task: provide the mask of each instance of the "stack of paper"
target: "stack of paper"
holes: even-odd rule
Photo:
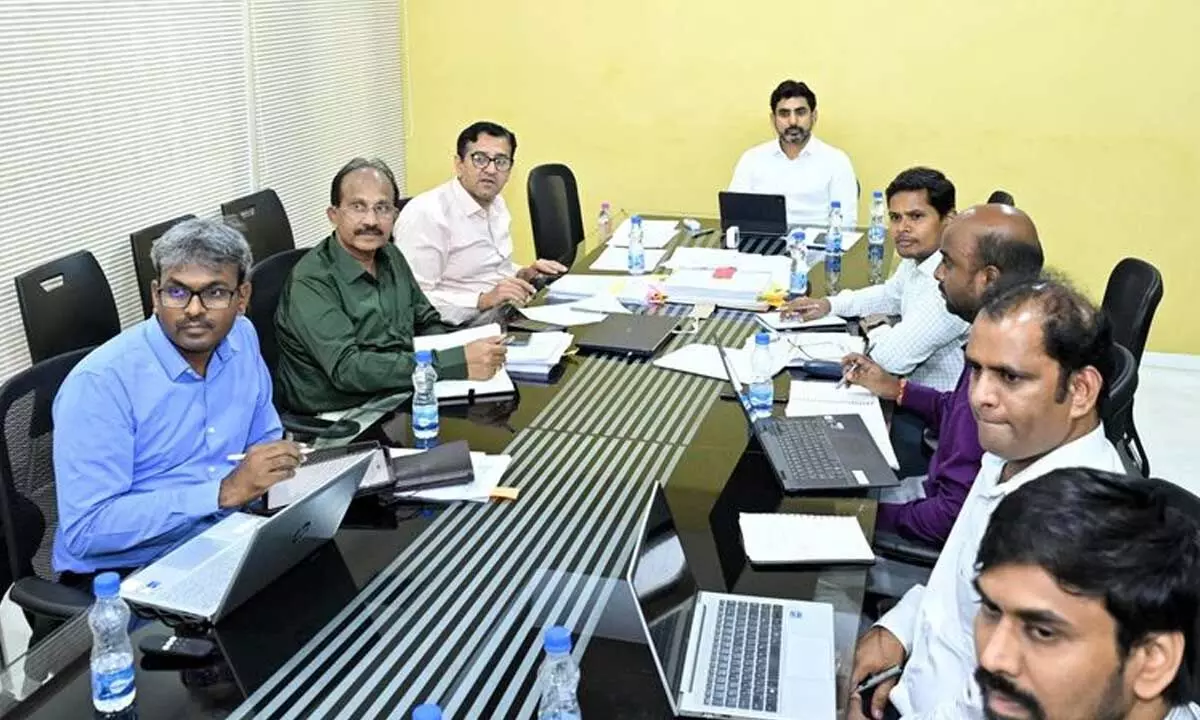
[[[573,341],[573,335],[562,332],[544,332],[531,334],[526,345],[509,345],[506,362],[506,370],[514,375],[541,378],[547,378],[553,369],[561,362],[563,354],[568,350]]]
[[[644,303],[652,286],[660,284],[661,280],[647,276],[631,276],[621,277],[610,275],[580,274],[569,274],[560,278],[548,287],[548,297],[556,299],[579,299],[600,296],[608,296],[625,302]]]
[[[674,271],[663,283],[663,290],[669,302],[692,304],[708,303],[726,306],[734,305],[739,306],[753,305],[771,289],[773,281],[770,273],[736,270],[731,273],[719,273],[710,269],[686,269]]]
[[[806,563],[811,564],[874,563],[875,556],[863,533],[856,516],[839,516],[827,515],[739,513],[739,521],[745,552],[752,563],[768,564]]]
[[[802,330],[832,327],[845,328],[846,320],[839,316],[830,314],[824,317],[808,321],[797,318],[784,320],[781,312],[770,312],[754,315],[755,320],[769,330],[775,331]]]
[[[609,295],[596,295],[571,302],[550,304],[523,308],[519,312],[529,319],[548,324],[564,327],[597,323],[603,320],[610,314],[627,314],[631,312],[616,298]]]
[[[606,247],[589,268],[594,271],[625,272],[629,270],[629,252],[627,247],[610,246]],[[667,254],[667,250],[657,249],[644,249],[645,271],[650,273],[660,264]]]
[[[490,455],[480,452],[470,452],[474,480],[468,484],[399,493],[394,494],[398,498],[408,498],[434,502],[452,502],[456,501],[487,502],[512,461],[512,457],[508,455]],[[400,448],[386,448],[389,459],[423,452],[423,450]]]
[[[893,469],[899,469],[899,463],[891,443],[879,400],[867,390],[856,386],[837,387],[834,383],[818,381],[795,381],[791,383],[785,414],[789,417],[836,415],[859,415],[884,458]]]
[[[678,220],[653,220],[643,219],[643,246],[647,249],[663,248],[674,238],[677,233]],[[626,218],[616,229],[607,244],[616,247],[628,247],[629,241],[629,232],[632,225],[630,218]]]
[[[750,253],[743,253],[736,250],[711,248],[681,247],[675,249],[665,265],[674,270],[715,270],[719,268],[733,268],[740,272],[769,274],[773,285],[780,288],[787,288],[790,271],[790,258],[780,255],[765,255]]]
[[[472,395],[481,396],[511,394],[515,392],[515,387],[506,371],[501,367],[490,380],[439,380],[434,388],[439,399],[463,398]],[[466,329],[452,333],[415,337],[413,347],[417,350],[427,349],[437,351],[463,346],[476,340],[503,335],[499,325],[494,323],[489,325]]]
[[[656,367],[723,380],[730,380],[719,353],[718,346],[696,343],[684,346],[657,359],[652,364]],[[748,382],[752,375],[750,360],[751,352],[747,349],[725,349],[726,354],[733,368],[736,382]],[[772,352],[772,376],[782,371],[787,361],[787,355],[785,350],[782,354]]]

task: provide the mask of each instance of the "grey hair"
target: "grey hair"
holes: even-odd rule
[[[196,218],[183,221],[175,225],[153,243],[150,256],[157,277],[161,279],[163,270],[188,265],[198,265],[209,269],[220,270],[230,265],[238,267],[238,284],[242,283],[249,273],[253,260],[249,245],[241,233],[223,222]]]

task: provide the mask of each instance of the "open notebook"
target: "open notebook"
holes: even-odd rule
[[[488,380],[439,380],[435,387],[438,400],[478,396],[506,395],[515,393],[515,386],[505,369],[501,368]],[[451,333],[419,336],[414,339],[414,349],[419,350],[427,349],[437,351],[463,346],[476,340],[503,335],[499,324],[493,324],[470,328]]]
[[[793,563],[838,564],[842,563],[865,564],[875,563],[875,556],[863,533],[856,516],[834,516],[830,515],[739,513],[739,521],[745,553],[751,562],[757,564],[788,564]]]
[[[879,400],[867,390],[856,386],[838,387],[832,382],[809,380],[793,380],[790,386],[788,403],[785,411],[786,417],[799,417],[833,415],[859,415],[887,463],[894,469],[899,469],[899,462],[891,443],[888,430]]]

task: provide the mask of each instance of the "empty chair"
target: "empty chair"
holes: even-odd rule
[[[585,239],[576,178],[565,164],[547,164],[534,167],[528,176],[527,189],[535,251],[538,258],[558,261],[569,268],[575,260],[578,244]]]
[[[1013,196],[1009,193],[1003,190],[998,189],[991,193],[987,201],[990,204],[1001,204],[1015,207],[1015,202]]]
[[[150,295],[151,282],[156,279],[150,253],[153,243],[175,225],[182,221],[195,218],[193,214],[186,214],[131,233],[130,238],[131,249],[140,297],[142,304],[144,317],[149,318],[153,312],[153,301]]]
[[[290,223],[278,196],[273,189],[267,188],[250,195],[221,204],[221,212],[224,217],[233,219],[245,236],[256,261],[260,261],[282,252],[296,248]]]
[[[32,362],[36,363],[77,349],[99,345],[117,335],[121,328],[112,290],[95,257],[89,251],[78,251],[22,273],[15,278],[16,292]]]

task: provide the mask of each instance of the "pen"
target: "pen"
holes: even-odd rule
[[[235,453],[227,456],[227,461],[240,462],[246,458],[246,453]],[[313,452],[314,448],[306,447],[301,447],[301,451],[302,455],[307,455]]]
[[[705,236],[715,232],[715,229],[711,228],[707,228],[696,232],[691,234],[691,238],[697,238]]]
[[[859,694],[872,689],[884,682],[898,676],[903,672],[901,666],[897,665],[889,668],[881,672],[868,677],[862,681],[859,685],[854,688],[853,693]]]
[[[860,364],[856,361],[847,369],[842,378],[835,386],[836,389],[841,389],[849,386],[850,384],[847,378],[850,375],[858,371]],[[870,359],[870,352],[872,348],[868,345],[864,345],[864,349],[863,356]]]

